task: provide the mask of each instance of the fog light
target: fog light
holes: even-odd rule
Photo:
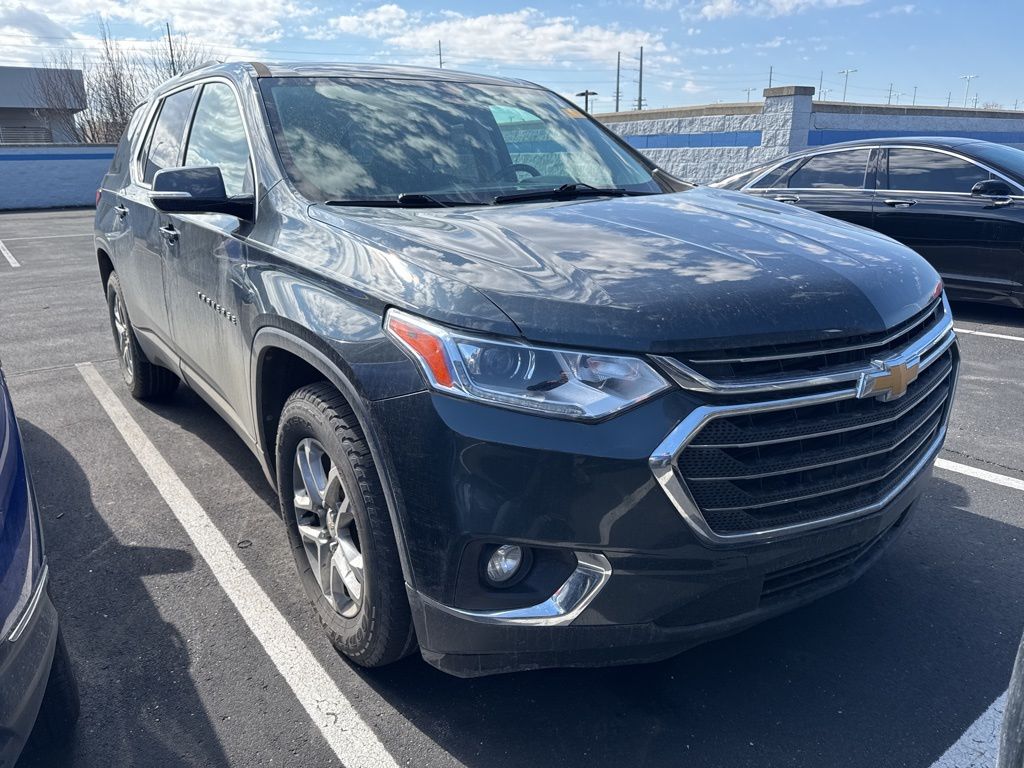
[[[523,549],[516,545],[500,545],[488,559],[486,567],[487,578],[494,584],[502,584],[513,578],[517,573],[523,561]]]

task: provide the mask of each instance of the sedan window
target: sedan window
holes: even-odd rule
[[[863,189],[867,165],[871,148],[839,152],[831,152],[812,157],[798,170],[790,178],[787,186],[791,189]]]
[[[793,160],[782,164],[765,175],[756,182],[750,186],[753,189],[769,189],[780,185],[780,183],[800,160]]]
[[[903,148],[889,149],[888,166],[888,188],[892,190],[934,192],[969,193],[976,182],[990,179],[990,173],[971,162],[945,153],[921,149]]]

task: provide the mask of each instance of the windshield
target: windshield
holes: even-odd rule
[[[365,78],[281,78],[260,80],[274,136],[287,175],[303,195],[314,201],[395,200],[399,195],[427,195],[431,200],[451,204],[491,203],[497,196],[574,184],[622,190],[628,193],[653,193],[667,191],[644,164],[578,109],[552,93],[539,88],[455,82]]]

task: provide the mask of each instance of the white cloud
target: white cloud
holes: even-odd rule
[[[868,14],[869,18],[879,19],[885,16],[900,15],[911,15],[915,13],[916,7],[914,4],[899,4],[883,10],[878,10]]]
[[[453,62],[483,60],[517,63],[531,62],[548,64],[573,60],[607,61],[616,50],[633,51],[643,44],[648,52],[657,53],[666,50],[660,35],[612,26],[586,25],[573,16],[549,16],[531,7],[512,12],[468,16],[449,11],[432,14],[410,11],[394,4],[385,4],[361,13],[340,16],[330,20],[330,27],[342,33],[358,35],[381,41],[395,49],[426,54],[436,48],[438,40],[442,41],[445,59]]]
[[[707,20],[713,20],[743,15],[776,17],[791,15],[814,9],[825,9],[861,5],[869,0],[697,0],[689,5],[687,12],[690,17],[700,17]]]
[[[126,22],[142,27],[139,33],[150,31],[155,39],[163,34],[166,21],[175,32],[188,34],[193,40],[203,43],[220,55],[236,57],[252,52],[252,45],[280,39],[294,22],[305,19],[318,12],[309,0],[175,0],[135,0],[97,4],[92,0],[23,0],[22,4],[9,11],[3,11],[0,27],[14,26],[9,17],[15,16],[23,29],[26,24],[45,29],[45,20],[61,28],[72,30],[76,33],[71,45],[89,48],[100,17],[112,23],[115,31]],[[118,34],[119,39],[127,39],[132,35]],[[51,46],[60,46],[60,41],[50,41]]]

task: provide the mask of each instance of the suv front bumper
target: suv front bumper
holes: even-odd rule
[[[556,666],[595,666],[661,660],[708,640],[730,634],[804,604],[849,584],[865,571],[899,533],[930,475],[935,450],[898,493],[868,514],[814,530],[741,545],[715,546],[700,537],[681,515],[652,473],[649,459],[668,432],[700,404],[690,394],[676,391],[604,423],[586,424],[547,419],[427,393],[380,401],[373,405],[374,429],[387,449],[390,484],[400,502],[398,522],[406,555],[407,588],[421,653],[428,662],[453,675],[472,676]],[[467,590],[464,583],[480,573],[472,544],[484,541],[574,554],[578,565],[533,594],[514,595]]]

